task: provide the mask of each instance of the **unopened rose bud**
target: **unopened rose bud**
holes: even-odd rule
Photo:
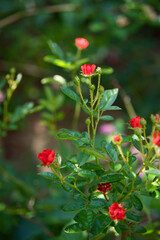
[[[121,136],[119,135],[114,135],[112,139],[113,143],[116,144],[121,144],[122,140]]]
[[[104,91],[104,87],[100,85],[99,90],[99,92],[101,95]]]
[[[152,113],[151,116],[151,120],[153,123],[153,124],[157,125],[157,124],[160,120],[160,118],[158,114],[153,115]]]
[[[76,86],[77,84],[77,87],[80,81],[79,77],[77,76],[75,76],[74,80],[73,80]]]
[[[102,70],[101,67],[97,67],[96,71],[97,72],[95,73],[102,74]]]
[[[146,126],[146,122],[147,123],[145,119],[143,117],[140,122],[140,123],[142,126]]]
[[[93,84],[90,86],[90,90],[94,90],[93,91],[95,90],[95,86]]]
[[[86,125],[89,126],[91,122],[90,118],[87,118],[85,121]]]

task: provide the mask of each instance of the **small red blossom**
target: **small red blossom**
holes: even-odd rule
[[[89,42],[84,38],[76,38],[75,40],[75,44],[77,48],[81,49],[85,49],[89,46]]]
[[[136,118],[133,118],[129,121],[130,125],[134,128],[142,128],[142,124],[141,126],[140,121],[143,119],[139,117],[134,117]]]
[[[121,138],[119,135],[114,135],[113,138],[113,142],[116,143],[120,143],[122,139]]]
[[[38,159],[41,160],[43,165],[46,166],[50,165],[54,160],[56,155],[54,152],[54,150],[46,149],[47,150],[43,150],[43,152],[38,154]]]
[[[159,122],[160,119],[158,114],[156,114],[155,117],[155,122]]]
[[[155,131],[153,135],[152,140],[155,146],[156,144],[159,148],[160,146],[160,132],[156,131]]]
[[[123,219],[127,216],[125,214],[126,210],[124,209],[123,208],[123,203],[120,204],[122,205],[118,204],[118,202],[116,202],[112,204],[109,208],[109,212],[111,219],[115,220],[119,220],[118,221]]]
[[[104,193],[105,194],[108,190],[111,191],[112,189],[111,190],[111,185],[108,181],[107,183],[96,184],[98,185],[98,190]]]
[[[82,71],[84,75],[92,75],[96,67],[96,65],[95,64],[91,65],[89,64],[85,64],[81,66]]]

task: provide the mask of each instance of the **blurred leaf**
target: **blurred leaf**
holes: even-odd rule
[[[89,228],[90,230],[93,224],[94,218],[95,215],[93,211],[89,209],[84,209],[86,210],[83,210],[77,214],[74,218],[75,221],[82,225],[83,229],[89,230]]]
[[[95,156],[95,157],[107,160],[105,156],[102,154],[104,153],[102,153],[98,150],[93,148],[86,145],[82,145],[84,146],[79,147],[79,150],[87,154]]]
[[[109,121],[114,120],[114,118],[113,117],[108,115],[103,115],[105,116],[101,116],[100,119],[100,120]]]
[[[102,68],[102,74],[112,74],[114,71],[114,69],[110,67],[104,67],[106,68],[102,67],[101,70]]]
[[[51,63],[59,67],[66,68],[70,68],[71,66],[71,64],[64,61],[56,58],[57,57],[51,56],[46,56],[44,57],[44,61],[45,61],[49,63]]]
[[[74,201],[64,207],[63,210],[66,212],[73,212],[78,211],[84,208],[86,204],[87,203],[83,200],[77,200],[75,201]]]
[[[99,198],[95,199],[91,199],[91,200],[88,205],[89,208],[94,209],[99,209],[105,207],[107,207],[107,204],[105,199],[102,199]]]
[[[115,147],[113,143],[107,143],[105,142],[103,146],[104,149],[107,154],[112,161],[116,162],[118,158],[117,151],[116,153]]]
[[[124,179],[124,176],[120,173],[109,173],[107,174],[100,179],[100,180],[98,181],[103,183],[104,181],[104,183],[107,182],[113,182],[120,181]]]
[[[39,175],[49,179],[56,181],[59,181],[59,178],[54,174],[50,172],[41,172],[37,174]]]
[[[112,220],[109,216],[103,215],[98,215],[100,216],[96,217],[93,227],[91,230],[91,232],[92,236],[96,236],[101,233],[104,229],[108,227],[108,226],[112,221]]]
[[[141,211],[143,208],[142,202],[141,201],[137,196],[133,195],[131,195],[132,202],[134,207],[135,207],[136,210]]]
[[[80,169],[78,172],[78,175],[81,177],[89,179],[91,182],[96,178],[96,174],[94,172],[87,170]]]
[[[49,39],[48,44],[53,54],[57,56],[61,59],[65,58],[64,57],[64,54],[62,50],[58,45],[58,44],[50,40]]]
[[[70,98],[77,102],[81,102],[79,97],[74,91],[67,87],[61,87],[62,92]]]
[[[82,224],[77,223],[73,223],[75,224],[70,225],[66,227],[65,227],[64,231],[68,233],[76,233],[84,231],[85,229],[84,230]]]
[[[132,227],[131,225],[131,230],[136,233],[145,233],[146,231],[145,227],[138,225],[133,225]]]
[[[43,78],[41,81],[42,84],[47,84],[56,82],[57,83],[62,84],[60,85],[65,85],[66,83],[66,79],[60,75],[55,75],[52,77]]]
[[[150,170],[145,170],[145,173],[153,175],[160,176],[160,170],[156,169],[152,169]]]

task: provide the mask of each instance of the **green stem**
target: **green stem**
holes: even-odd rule
[[[93,105],[94,106],[98,98],[99,92],[100,83],[100,79],[101,75],[99,73],[98,78],[98,82],[97,89],[96,96],[94,100]]]
[[[87,105],[86,104],[83,97],[81,90],[80,83],[78,85],[79,94],[84,106],[85,106],[89,113],[91,112]]]
[[[123,202],[131,193],[133,189],[134,184],[134,180],[133,178],[131,185],[131,190],[123,197],[119,199],[119,202]]]
[[[127,163],[127,160],[124,155],[120,145],[117,145],[117,147],[124,162]]]

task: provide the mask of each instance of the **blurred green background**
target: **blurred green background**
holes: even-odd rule
[[[58,43],[67,55],[77,52],[73,41],[78,37],[85,37],[91,45],[83,52],[83,57],[89,57],[89,63],[99,66],[109,66],[115,69],[112,75],[103,75],[102,84],[106,89],[117,86],[117,80],[120,86],[131,99],[135,112],[140,116],[149,120],[150,114],[160,113],[160,60],[159,56],[160,46],[160,4],[159,0],[91,0],[72,0],[65,1],[57,0],[0,0],[0,7],[0,74],[1,78],[13,67],[23,74],[23,80],[16,92],[10,105],[10,110],[17,104],[32,100],[36,105],[41,98],[45,98],[45,92],[41,82],[42,78],[58,74],[63,76],[70,82],[70,74],[61,68],[45,62],[44,57],[51,54],[47,41],[51,40]],[[63,232],[60,238],[60,233],[63,227],[72,217],[63,213],[61,209],[69,197],[62,191],[57,191],[51,182],[42,179],[36,175],[36,165],[37,153],[46,148],[59,148],[62,154],[66,154],[70,146],[57,143],[52,136],[48,137],[46,128],[40,124],[40,113],[36,113],[20,123],[20,131],[10,132],[7,137],[1,140],[2,149],[1,158],[2,171],[0,168],[0,220],[1,226],[0,239],[34,240],[49,239],[65,240],[70,239],[83,239],[82,235],[66,236]],[[61,110],[65,116],[64,120],[58,123],[58,128],[63,127],[70,128],[74,109],[73,103],[67,99]],[[119,113],[114,113],[115,117],[122,117],[126,121],[130,120],[120,95],[116,104],[124,109]],[[157,211],[157,205],[150,202],[149,207]],[[54,86],[52,91],[56,94],[58,86]],[[26,184],[30,189],[25,188],[22,183]],[[8,176],[4,169],[12,175]],[[83,129],[83,125],[78,128]],[[15,178],[23,182],[18,182]]]

